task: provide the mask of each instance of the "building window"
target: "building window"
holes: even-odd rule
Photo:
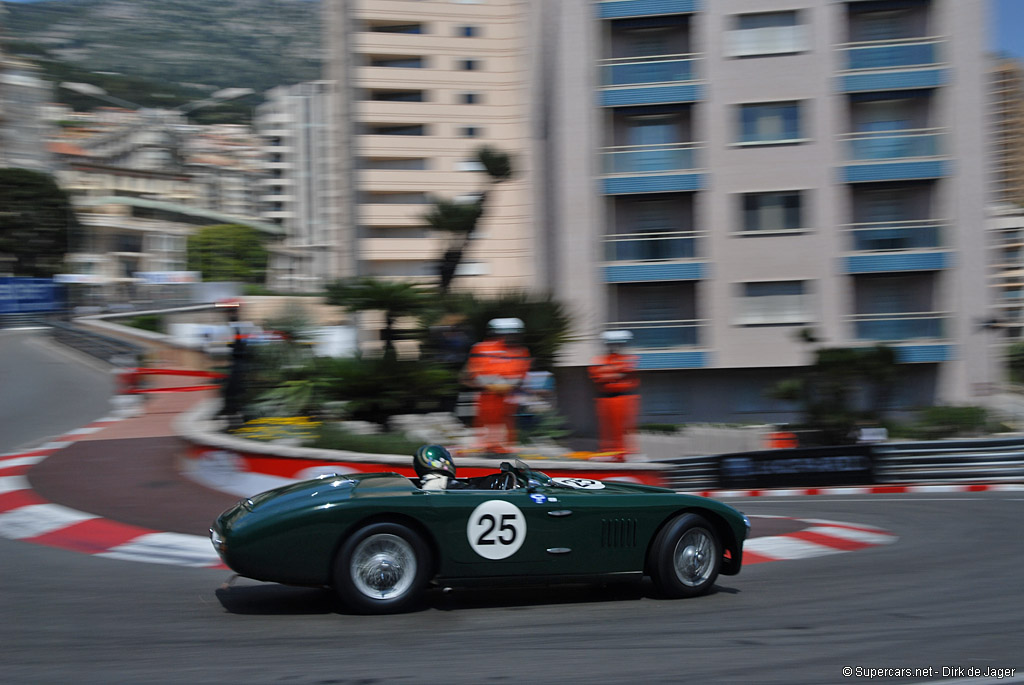
[[[427,158],[361,158],[360,163],[360,168],[370,170],[425,170],[429,168]]]
[[[373,24],[368,28],[372,32],[414,34],[419,34],[424,33],[423,25],[414,23],[398,24],[392,24],[382,23],[380,24]]]
[[[781,54],[789,54],[809,50],[809,40],[804,26],[799,23],[799,13],[794,11],[775,12],[737,15],[733,17],[733,28],[728,32],[726,42],[726,55],[732,57],[740,57]]]
[[[477,160],[462,160],[455,163],[455,171],[464,171],[481,172],[486,170],[482,163]]]
[[[773,282],[750,282],[740,284],[740,298],[736,323],[740,325],[783,325],[808,323],[810,319],[808,296],[805,281],[775,281]]]
[[[380,125],[368,127],[368,134],[373,135],[397,135],[420,136],[427,135],[425,126],[421,124],[417,125]]]
[[[479,27],[467,25],[465,26],[461,26],[457,28],[456,35],[463,37],[476,37],[480,34]]]
[[[473,59],[464,59],[458,61],[458,66],[459,70],[472,71],[479,70],[480,66],[480,61]]]
[[[479,104],[482,100],[481,94],[470,92],[460,94],[460,100],[462,104]]]
[[[481,129],[478,127],[469,126],[471,127],[461,127],[459,130],[459,137],[479,137],[481,134]]]
[[[643,201],[637,203],[636,209],[634,229],[636,233],[645,233],[669,231],[673,228],[671,205],[668,201],[662,200],[655,201]]]
[[[402,56],[384,56],[380,57],[373,57],[370,59],[369,66],[391,68],[425,68],[426,64],[426,60],[422,57]]]
[[[914,34],[912,14],[907,10],[895,9],[897,10],[880,11],[857,13],[851,16],[852,39],[856,42],[895,40],[911,38]]]
[[[425,101],[424,92],[420,90],[370,90],[368,100],[378,101],[397,102],[421,102]]]
[[[742,224],[741,231],[747,233],[790,231],[805,229],[803,214],[803,191],[779,191],[781,192],[751,193],[741,195],[742,209]]]
[[[801,140],[800,103],[794,101],[765,103],[740,105],[740,142],[746,144],[766,144],[796,142]]]

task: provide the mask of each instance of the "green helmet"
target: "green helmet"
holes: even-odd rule
[[[424,445],[417,450],[414,457],[414,469],[418,477],[422,478],[428,474],[437,474],[455,478],[456,470],[451,454],[445,447],[438,445]]]

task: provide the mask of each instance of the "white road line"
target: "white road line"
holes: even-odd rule
[[[98,516],[74,510],[60,505],[48,503],[26,506],[0,514],[0,536],[15,539],[31,538],[58,530],[83,521],[99,518]]]
[[[71,445],[75,441],[55,441],[51,442],[48,442],[31,451],[45,451],[43,450],[57,451]]]
[[[105,426],[88,426],[76,429],[64,433],[65,436],[72,436],[92,434],[103,430]]]
[[[218,565],[220,560],[207,537],[174,533],[153,533],[140,536],[123,544],[111,548],[106,552],[96,554],[95,556],[131,561],[167,564],[195,567],[205,567]]]
[[[0,476],[0,494],[22,490],[30,489],[30,484],[26,477],[18,475],[20,476]]]
[[[898,540],[897,536],[880,532],[876,533],[848,528],[844,528],[836,526],[815,526],[800,532],[806,532],[818,534],[840,539],[872,545],[890,544]]]
[[[844,552],[843,550],[785,536],[771,536],[767,537],[754,538],[744,543],[744,551],[779,560],[790,560],[808,558]]]
[[[17,456],[13,457],[0,459],[0,469],[4,469],[19,466],[28,465],[32,465],[40,462],[46,458],[45,456],[38,456],[20,457]]]

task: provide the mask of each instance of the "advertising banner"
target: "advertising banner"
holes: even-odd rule
[[[58,311],[63,308],[63,294],[61,288],[50,279],[38,278],[6,277],[0,277],[0,314]]]
[[[872,449],[871,445],[850,445],[844,446],[769,450],[723,455],[718,458],[719,487],[727,489],[749,489],[874,484]]]

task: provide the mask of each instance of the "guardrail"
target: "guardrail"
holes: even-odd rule
[[[108,336],[81,329],[68,324],[47,320],[46,324],[50,329],[50,333],[54,340],[109,363],[113,363],[118,356],[129,356],[135,359],[140,359],[147,349],[142,346],[133,344]]]
[[[942,441],[930,443],[895,443],[879,445],[875,447],[875,480],[880,483],[912,482],[945,480],[997,482],[1024,481],[1024,439],[1020,438],[993,440]]]
[[[961,482],[1024,482],[1024,437],[1013,438],[949,440],[841,446],[825,448],[799,448],[720,455],[685,457],[659,461],[674,466],[664,474],[667,487],[679,490],[708,490],[739,487],[768,488],[774,487],[848,485],[850,481],[852,458],[870,459],[870,484]]]

